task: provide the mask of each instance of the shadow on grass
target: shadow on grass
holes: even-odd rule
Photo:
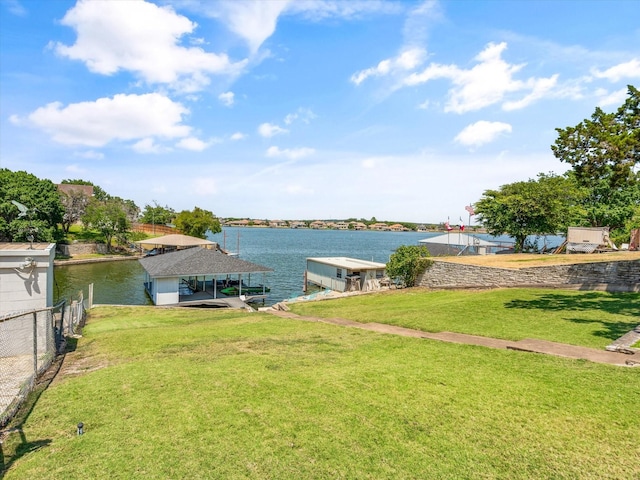
[[[613,321],[578,318],[566,318],[570,322],[578,324],[600,324],[602,328],[593,334],[611,340],[615,340],[636,327],[640,322],[640,296],[636,293],[614,293],[604,294],[600,292],[592,292],[573,295],[559,292],[540,294],[537,298],[528,300],[515,299],[505,303],[505,308],[522,309],[536,309],[550,311],[581,312],[590,311],[598,311],[608,315],[620,315],[628,317],[628,321]]]
[[[543,310],[566,311],[588,311],[599,310],[608,314],[625,315],[632,317],[636,317],[636,323],[640,323],[637,317],[640,317],[640,296],[636,293],[612,293],[604,294],[600,292],[591,292],[574,295],[559,292],[557,293],[547,293],[541,294],[535,299],[527,300],[515,299],[505,303],[505,308],[539,309]]]
[[[593,335],[613,341],[619,338],[635,328],[640,323],[640,319],[631,320],[628,322],[610,322],[587,319],[575,318],[568,318],[567,320],[573,323],[585,325],[590,324],[600,324],[601,329],[593,332]]]
[[[33,391],[29,394],[25,402],[18,410],[15,416],[10,423],[8,428],[0,433],[0,478],[2,478],[12,465],[23,456],[29,453],[48,446],[52,441],[49,439],[28,441],[24,432],[23,427],[36,405],[41,395],[49,386],[59,371],[64,359],[64,355],[58,355],[48,370],[38,379],[37,384]],[[73,352],[77,347],[78,339],[71,337],[67,337],[64,346],[64,353]],[[15,438],[16,434],[20,438]]]

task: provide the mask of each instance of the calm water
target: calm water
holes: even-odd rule
[[[313,230],[303,229],[237,228],[225,228],[224,232],[208,237],[234,253],[239,245],[240,258],[255,263],[271,268],[274,272],[267,274],[266,281],[271,290],[266,303],[272,304],[282,300],[302,295],[303,277],[307,257],[344,256],[385,263],[396,248],[402,245],[417,245],[418,241],[441,233]],[[72,296],[77,299],[76,291],[83,289],[87,295],[87,285],[94,282],[94,304],[129,304],[140,305],[151,304],[143,288],[144,271],[137,260],[56,267],[54,293],[57,298]],[[251,283],[260,283],[263,277],[257,276]]]

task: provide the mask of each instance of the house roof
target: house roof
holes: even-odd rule
[[[326,264],[340,268],[344,268],[348,270],[361,270],[386,269],[386,264],[346,257],[312,257],[307,259],[307,261],[312,261],[318,263]]]
[[[171,234],[163,236],[134,242],[141,245],[160,246],[165,246],[186,247],[206,245],[215,245],[215,242],[195,237],[179,234]]]
[[[452,245],[456,246],[461,245],[484,246],[499,246],[499,244],[487,241],[475,236],[465,234],[456,232],[456,233],[445,234],[424,239],[419,241],[420,244],[429,244]]]
[[[92,197],[94,193],[94,187],[90,185],[66,184],[57,184],[57,190],[67,195],[71,195],[74,192],[81,193],[88,197]]]
[[[272,269],[227,255],[216,250],[196,247],[144,258],[139,260],[144,269],[153,277],[195,276],[236,274],[274,271]]]

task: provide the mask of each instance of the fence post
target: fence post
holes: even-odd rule
[[[34,372],[34,381],[37,376],[38,372],[38,357],[37,346],[38,348],[37,341],[37,313],[35,310],[33,313],[33,350]]]
[[[91,309],[93,306],[93,289],[94,285],[92,282],[90,285],[89,283],[89,288],[88,293],[89,291],[88,305],[88,309]]]

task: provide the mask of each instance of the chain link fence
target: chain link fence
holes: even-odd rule
[[[53,307],[17,313],[0,317],[0,427],[4,427],[12,418],[29,393],[35,387],[38,377],[49,368],[56,357],[64,348],[65,337],[77,334],[84,323],[86,311],[81,291],[80,300],[68,303],[65,299]]]

